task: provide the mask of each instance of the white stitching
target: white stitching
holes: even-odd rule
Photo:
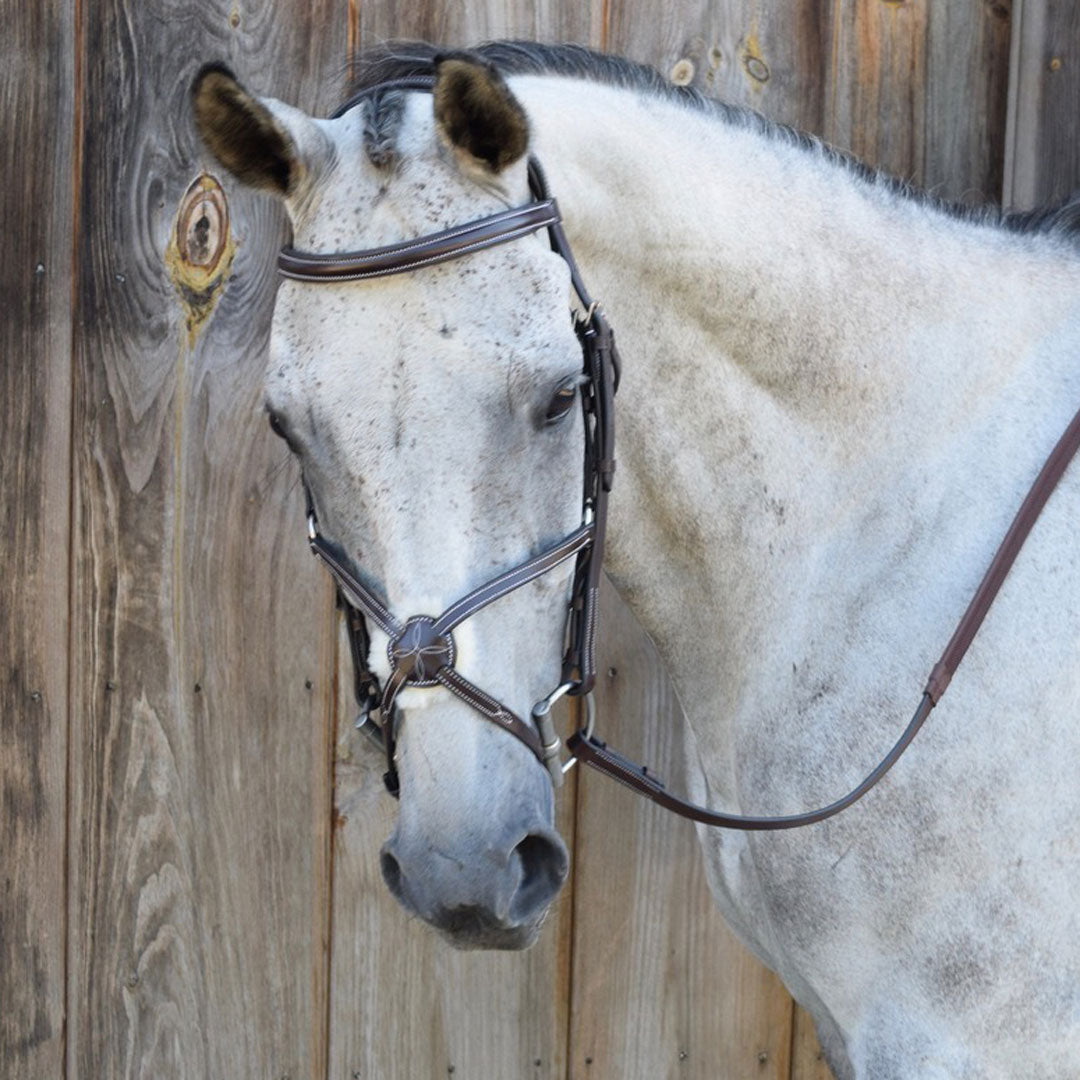
[[[420,248],[435,240],[448,241],[463,235],[495,225],[513,221],[519,217],[528,217],[545,203],[533,203],[468,223],[457,228],[423,236],[414,240],[365,251],[314,256],[321,262],[343,262],[358,258],[378,258],[403,253]],[[294,257],[310,257],[310,253],[297,252]]]
[[[280,274],[290,279],[313,283],[327,283],[360,280],[391,275],[412,270],[424,266],[444,262],[518,238],[547,226],[547,221],[539,224],[524,226],[518,229],[426,258],[375,270],[328,276],[278,268]]]
[[[465,597],[455,603],[442,614],[436,622],[441,625],[448,615],[469,604],[475,597],[493,587],[497,590],[487,603],[492,603],[541,576],[579,552],[592,541],[592,529],[581,532],[573,544],[552,563],[544,565],[543,561],[559,551],[558,546],[529,561],[538,564],[530,574],[504,591],[500,591],[503,584],[510,581],[527,568],[530,564],[526,563],[475,589]],[[450,630],[459,624],[451,620],[445,629]],[[476,612],[469,612],[465,617],[466,619]],[[569,543],[569,538],[563,543]]]
[[[316,264],[338,264],[363,259],[379,259],[400,255],[423,248],[435,240],[446,242],[500,224],[512,223],[518,218],[528,218],[539,207],[544,207],[544,203],[535,203],[498,215],[472,222],[444,233],[428,234],[413,241],[377,249],[324,255],[307,252],[287,252],[287,257],[299,261],[307,261]],[[559,221],[559,215],[553,204],[548,204],[544,218],[534,221],[526,221],[516,228],[476,242],[493,244],[516,238],[520,235],[547,227]],[[373,276],[401,271],[425,264],[429,260],[418,260],[399,267],[383,268],[371,271],[359,271],[355,276]],[[316,274],[303,276],[303,271],[294,271],[278,268],[286,276],[317,280],[333,280]],[[438,259],[448,259],[473,249],[474,245],[467,245],[432,257]],[[343,276],[340,280],[349,280]]]
[[[597,589],[593,588],[588,590],[588,618],[586,624],[582,658],[583,663],[587,662],[591,668],[595,668],[595,626],[597,602]],[[583,675],[588,674],[583,671]]]
[[[320,547],[315,547],[316,553],[328,567],[338,583],[351,598],[361,603],[353,605],[362,609],[377,622],[382,630],[392,637],[401,632],[403,627],[399,620],[368,591],[334,556]]]

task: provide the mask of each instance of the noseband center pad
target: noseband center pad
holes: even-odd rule
[[[455,648],[452,634],[435,632],[435,620],[428,616],[417,616],[407,620],[403,632],[388,646],[388,654],[392,666],[405,674],[405,684],[415,686],[433,686],[438,682],[437,673],[444,667],[454,668]]]

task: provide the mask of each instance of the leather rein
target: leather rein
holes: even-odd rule
[[[313,496],[306,485],[309,544],[335,580],[339,604],[345,611],[360,716],[356,725],[380,743],[387,756],[386,788],[395,796],[400,792],[394,750],[399,719],[394,702],[402,688],[443,686],[487,719],[521,740],[548,770],[556,786],[574,761],[583,761],[676,814],[708,825],[746,830],[778,830],[807,825],[829,818],[856,802],[881,780],[909,745],[946,689],[1048,498],[1080,446],[1080,411],[1076,414],[1036,478],[942,656],[932,670],[917,709],[896,743],[872,772],[847,795],[815,811],[779,816],[745,816],[716,811],[673,795],[649,768],[625,758],[593,734],[597,609],[609,496],[614,476],[614,399],[619,377],[619,361],[610,324],[585,287],[539,163],[531,156],[527,165],[532,202],[420,238],[378,248],[335,254],[302,252],[286,246],[278,256],[278,271],[287,278],[308,283],[362,281],[448,261],[546,229],[552,249],[566,261],[581,309],[572,316],[583,354],[581,396],[585,425],[584,481],[582,525],[560,542],[473,590],[436,617],[420,615],[401,620],[361,579],[343,550],[320,533]],[[561,684],[532,708],[531,725],[455,670],[454,629],[478,611],[567,561],[575,557]],[[561,743],[550,717],[551,706],[564,695],[583,696],[585,722],[566,740],[569,761],[561,763]],[[370,640],[366,618],[388,635],[391,673],[383,687],[369,666]],[[433,77],[416,76],[369,87],[332,114],[335,119],[372,94],[393,90],[432,90]]]

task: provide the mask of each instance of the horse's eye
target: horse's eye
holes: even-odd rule
[[[273,412],[269,412],[268,417],[269,425],[274,434],[280,438],[288,444],[290,443],[289,437],[279,416]]]
[[[547,425],[555,424],[565,418],[572,408],[575,402],[580,379],[575,376],[562,381],[556,389],[548,405],[543,422]]]

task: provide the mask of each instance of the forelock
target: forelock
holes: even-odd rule
[[[397,156],[396,141],[404,117],[405,95],[401,90],[375,91],[364,101],[365,117],[363,136],[365,153],[373,165],[379,168],[389,168],[395,163]]]

